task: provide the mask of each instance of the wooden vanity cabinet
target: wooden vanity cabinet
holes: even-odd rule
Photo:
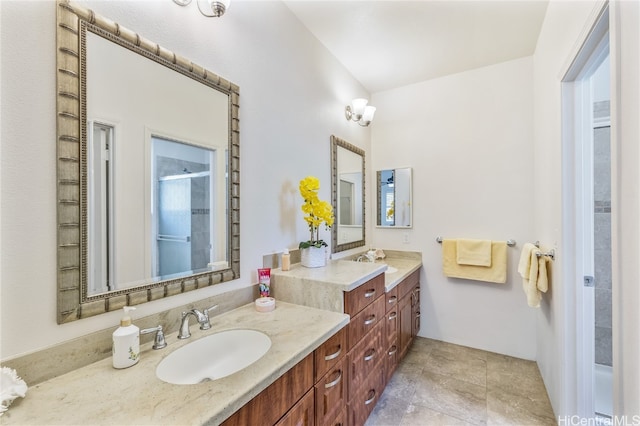
[[[314,366],[314,354],[312,353],[302,360],[222,423],[224,426],[271,425],[275,424],[313,388]],[[314,409],[305,404],[304,408],[297,407],[303,412],[297,416],[303,416],[305,411]],[[308,412],[313,420],[314,413]],[[291,415],[295,417],[296,413]]]
[[[399,298],[398,307],[399,318],[398,333],[398,348],[397,361],[399,362],[406,354],[414,338],[417,334],[420,326],[419,317],[420,304],[419,295],[420,290],[419,281],[419,269],[397,285]]]
[[[295,404],[276,424],[276,426],[312,426],[315,424],[314,411],[315,399],[314,390],[309,390],[302,399]]]
[[[380,274],[351,291],[344,294],[345,310],[351,317],[348,327],[348,346],[349,350],[347,355],[348,375],[348,398],[347,425],[362,425],[375,405],[384,387],[386,375],[385,371],[384,352],[386,348],[385,314],[387,301],[385,293],[385,274]]]
[[[347,396],[347,350],[347,329],[345,326],[287,372],[222,423],[225,426],[268,425],[289,426],[316,426],[345,424]]]
[[[384,341],[386,349],[384,354],[386,375],[385,385],[386,385],[395,371],[398,360],[397,356],[398,352],[398,334],[400,319],[398,300],[398,288],[397,286],[386,293],[386,300],[385,335],[383,336],[386,340]]]
[[[314,352],[315,362],[315,423],[318,426],[341,424],[346,411],[348,374],[347,361],[347,328],[345,327],[326,342]]]

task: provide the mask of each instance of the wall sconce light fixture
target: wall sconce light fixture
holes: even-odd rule
[[[209,17],[221,17],[225,12],[229,6],[231,0],[197,0],[198,8],[203,15]],[[191,3],[191,0],[172,0],[177,4],[181,6],[185,6]]]
[[[376,109],[374,106],[368,105],[368,99],[358,98],[353,100],[351,105],[347,105],[345,108],[345,115],[346,119],[357,122],[359,125],[364,127],[369,126],[373,118]]]

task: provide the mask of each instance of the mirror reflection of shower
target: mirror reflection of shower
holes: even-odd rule
[[[212,207],[213,201],[217,198],[215,177],[216,151],[154,136],[152,137],[153,207],[153,232],[152,275],[163,279],[189,272],[203,270],[215,262],[218,257],[224,259],[227,253],[217,253],[215,222],[215,211]]]

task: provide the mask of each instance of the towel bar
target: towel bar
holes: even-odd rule
[[[535,253],[538,258],[542,256],[546,256],[550,258],[553,262],[555,259],[555,249],[552,249],[547,252],[543,252],[539,251]],[[535,246],[539,248],[540,246],[540,242],[538,241],[537,240],[534,244]]]
[[[508,246],[513,247],[516,245],[516,241],[512,239],[508,239],[506,243]],[[438,236],[436,239],[436,240],[438,243],[442,243],[443,239],[441,236]]]

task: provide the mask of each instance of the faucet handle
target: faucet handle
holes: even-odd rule
[[[139,334],[146,334],[156,332],[154,340],[154,345],[151,347],[155,350],[161,349],[167,346],[164,334],[162,325],[158,325],[157,327],[149,328],[141,330]]]
[[[205,322],[201,323],[200,328],[202,330],[207,330],[211,328],[209,313],[219,307],[217,306],[219,305],[215,305],[209,308],[205,309],[204,309],[203,313],[205,318]]]
[[[213,305],[215,306],[211,306],[211,307],[204,310],[205,315],[209,316],[209,312],[210,312],[218,308],[219,305]]]

